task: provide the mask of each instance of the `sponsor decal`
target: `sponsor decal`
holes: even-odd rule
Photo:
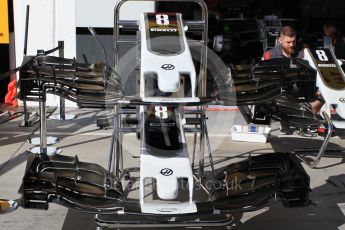
[[[163,64],[161,67],[162,69],[167,70],[171,70],[175,69],[175,66],[171,64]]]
[[[171,176],[173,174],[173,170],[172,170],[168,168],[165,168],[161,170],[160,173],[161,174],[164,176]]]
[[[159,212],[177,212],[181,210],[178,208],[157,208],[159,209],[155,209]]]
[[[322,67],[320,68],[324,67],[329,68],[333,68],[337,67],[336,64],[318,64],[318,67]]]
[[[149,127],[175,127],[176,125],[176,123],[162,123],[150,122],[149,125]]]
[[[150,28],[150,31],[153,32],[177,32],[177,29],[171,28]]]

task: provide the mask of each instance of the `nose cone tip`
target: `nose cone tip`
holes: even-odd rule
[[[177,189],[175,190],[171,190],[165,189],[162,191],[163,190],[158,190],[157,193],[160,199],[167,200],[171,200],[176,198],[177,196]]]
[[[179,83],[178,81],[175,81],[171,82],[165,82],[161,84],[159,84],[159,87],[160,91],[165,92],[174,92],[178,91],[179,87]]]
[[[165,178],[162,180],[157,180],[157,195],[158,195],[160,199],[167,200],[171,200],[176,198],[178,193],[178,186],[177,179],[175,178],[171,178],[171,180]]]

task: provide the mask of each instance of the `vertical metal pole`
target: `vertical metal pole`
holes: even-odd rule
[[[61,152],[61,149],[54,147],[51,146],[47,147],[48,144],[53,144],[59,142],[58,138],[57,137],[55,141],[50,140],[49,142],[47,135],[47,125],[46,108],[46,104],[45,99],[46,101],[45,95],[39,103],[39,112],[40,124],[40,128],[39,132],[40,132],[39,142],[39,146],[34,147],[29,150],[31,152],[37,154],[49,154],[47,155],[57,154]],[[37,142],[37,141],[33,139],[39,139],[37,138],[33,138],[31,139],[32,143]]]
[[[201,86],[200,85],[201,93],[200,97],[206,97],[207,79],[207,53],[208,31],[208,15],[207,8],[204,8],[204,10],[202,10],[202,20],[205,24],[204,30],[202,33],[203,44],[201,52],[201,60],[202,64],[201,64],[200,68]],[[200,163],[199,168],[200,166],[199,177],[201,183],[203,181],[204,173],[204,167],[205,145],[205,124],[202,119],[205,119],[205,110],[203,106],[202,107],[202,113],[201,118],[202,120],[201,125],[202,123],[201,136],[200,142],[201,148],[201,155]]]
[[[202,32],[202,44],[200,61],[199,80],[199,95],[197,96],[205,97],[206,95],[207,73],[207,53],[208,31],[208,13],[206,4],[202,1],[195,1],[200,5],[201,9],[202,17],[202,21],[204,24],[204,29]],[[205,143],[205,130],[204,123],[202,120],[201,124],[200,143],[199,175],[199,181],[202,182],[204,174],[204,165]],[[203,106],[199,107],[201,111],[201,119],[205,119],[205,110]]]
[[[25,30],[24,44],[24,48],[23,53],[25,57],[27,54],[27,49],[28,37],[28,33],[29,19],[30,7],[31,6],[27,5],[26,10],[26,15]]]
[[[115,110],[115,106],[114,108],[113,125],[112,136],[110,149],[108,163],[108,170],[111,174],[111,172],[114,173],[114,166],[113,162],[114,156],[113,157],[114,153],[114,148],[116,136],[115,138],[115,134],[116,135],[115,131],[116,121],[115,117],[116,115]]]
[[[123,169],[123,150],[122,146],[123,142],[123,135],[121,131],[122,123],[122,118],[121,113],[118,113],[117,120],[119,132],[117,133],[119,134],[118,139],[118,146],[119,162],[119,171],[122,171]]]
[[[115,119],[117,120],[116,124],[117,124],[116,130],[115,130],[117,138],[116,139],[116,143],[115,141],[116,147],[116,177],[119,177],[120,173],[122,157],[122,145],[121,147],[122,142],[121,140],[122,140],[120,131],[120,127],[121,121],[120,122],[121,117],[119,111],[120,113],[120,105],[116,105],[116,115]]]
[[[197,138],[197,134],[195,131],[194,135],[193,144],[192,161],[192,166],[191,164],[192,170],[194,170],[195,158],[196,152]]]
[[[200,3],[199,3],[202,9],[202,20],[204,23],[204,29],[202,33],[202,45],[203,43],[201,50],[201,60],[199,76],[202,79],[199,79],[200,83],[199,92],[201,97],[206,97],[207,73],[207,57],[208,29],[208,13],[206,4],[204,2]]]
[[[203,181],[204,171],[204,160],[205,146],[204,129],[203,124],[201,124],[200,141],[200,147],[199,164],[199,181],[201,182]]]
[[[27,109],[27,105],[26,101],[23,101],[24,113],[24,126],[27,127],[29,126],[29,114]]]
[[[65,99],[62,97],[60,97],[60,118],[61,120],[65,120]],[[64,41],[58,41],[59,53],[59,57],[62,58],[64,57]]]
[[[45,101],[41,101],[40,103],[39,101],[40,117],[40,153],[43,154],[47,154],[47,129],[46,116],[46,112]]]
[[[62,97],[60,97],[60,118],[61,120],[65,120],[65,99]]]
[[[119,113],[118,115],[119,109],[119,105],[114,105],[114,130],[115,134],[114,139],[114,159],[114,173],[115,177],[119,177],[119,162],[120,158],[119,149],[119,126],[118,119]]]
[[[118,137],[119,137],[118,140],[118,161],[117,165],[118,169],[118,175],[116,176],[119,176],[121,171],[123,171],[123,152],[122,152],[123,150],[122,145],[123,135],[120,133]]]
[[[58,120],[70,120],[75,118],[75,115],[71,114],[66,114],[65,107],[65,100],[64,98],[60,96],[59,103],[59,113],[58,115],[54,115],[50,116],[51,119]],[[58,45],[59,49],[58,48],[60,58],[64,58],[64,41],[58,41]]]
[[[213,179],[215,176],[215,172],[213,158],[212,154],[211,147],[209,139],[207,125],[206,121],[206,117],[204,117],[203,122],[204,126],[204,130],[206,141],[208,153],[208,155],[210,163],[211,171]]]
[[[27,4],[26,11],[26,15],[25,30],[24,47],[23,53],[24,57],[27,55],[27,51],[28,35],[29,17],[30,10],[30,6],[28,5]],[[24,111],[24,126],[27,127],[29,126],[29,116],[27,108],[27,104],[26,101],[23,101]]]

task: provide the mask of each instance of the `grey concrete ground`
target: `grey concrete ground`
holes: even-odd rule
[[[307,207],[286,209],[279,203],[258,211],[236,215],[235,230],[259,229],[271,230],[276,229],[292,229],[296,230],[303,229],[330,230],[345,229],[345,178],[344,153],[334,152],[325,156],[316,170],[305,167],[311,178],[312,196],[313,204]],[[208,125],[214,160],[217,167],[246,158],[250,154],[278,151],[290,151],[295,148],[320,146],[322,141],[321,137],[315,138],[305,138],[294,135],[288,136],[281,136],[275,127],[267,143],[262,144],[245,142],[232,142],[229,131],[233,123],[239,123],[243,122],[237,111],[213,111],[208,113]],[[61,137],[61,142],[55,145],[62,149],[62,154],[73,156],[77,154],[81,161],[94,162],[106,167],[110,141],[111,130],[99,130],[96,126],[96,118],[108,112],[99,110],[84,109],[71,111],[79,117],[72,121],[58,121],[48,120],[48,131],[49,135]],[[14,199],[20,197],[17,193],[25,169],[27,149],[33,147],[25,141],[32,136],[37,136],[38,124],[30,128],[19,128],[18,125],[22,117],[0,125],[0,198]],[[12,213],[0,216],[0,229],[17,230],[22,229],[49,230],[62,229],[66,230],[77,229],[90,230],[96,228],[91,215],[82,214],[51,203],[48,211],[19,209]],[[138,165],[138,160],[139,144],[134,134],[129,134],[124,137],[125,164],[133,166]],[[333,137],[329,148],[344,148],[345,140],[341,137]],[[192,135],[187,135],[188,143],[192,142]]]

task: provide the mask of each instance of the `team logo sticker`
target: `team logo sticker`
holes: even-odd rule
[[[171,64],[163,64],[161,67],[162,69],[167,70],[171,70],[175,69],[175,66]]]
[[[171,176],[173,174],[173,170],[172,170],[168,168],[165,168],[161,170],[160,173],[161,174],[164,176]]]

